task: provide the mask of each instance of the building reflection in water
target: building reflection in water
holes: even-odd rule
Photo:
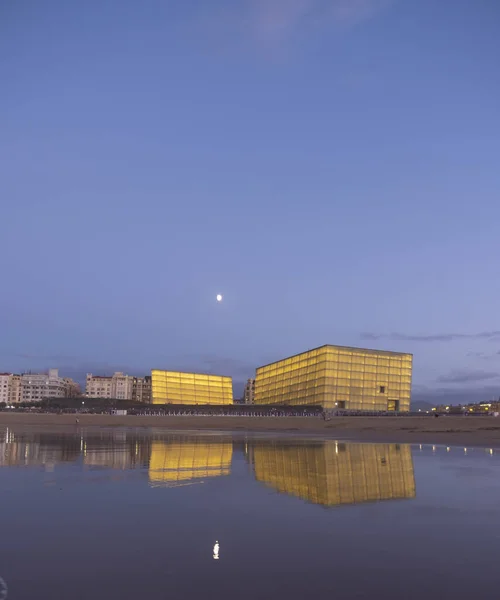
[[[233,450],[233,444],[230,437],[187,436],[182,434],[139,434],[125,430],[115,431],[75,431],[75,433],[52,433],[18,432],[8,429],[0,432],[0,466],[50,466],[50,471],[56,465],[70,462],[77,463],[84,467],[117,470],[142,469],[149,478],[150,484],[157,486],[226,475],[230,475]]]
[[[80,446],[80,438],[73,435],[65,435],[46,433],[18,433],[8,428],[0,434],[0,466],[34,466],[38,465],[51,466],[61,463],[73,462],[78,459],[81,453]]]
[[[299,497],[312,503],[330,506],[394,499],[413,498],[416,494],[413,464],[410,445],[340,443],[328,441],[309,444],[303,444],[276,442],[254,441],[247,444],[247,455],[253,467],[255,478],[282,493]]]
[[[313,503],[327,506],[393,499],[415,497],[415,482],[410,445],[341,443],[330,441],[309,442],[260,440],[233,441],[230,436],[197,436],[181,434],[168,434],[156,431],[140,433],[124,430],[79,431],[63,433],[28,432],[6,429],[0,431],[0,467],[42,466],[51,471],[59,465],[73,463],[84,469],[139,470],[142,478],[154,487],[163,486],[167,487],[201,482],[206,479],[230,475],[233,453],[245,453],[256,479],[280,492],[298,497]],[[105,477],[112,477],[111,473],[106,472]]]
[[[226,440],[190,437],[181,439],[177,438],[167,441],[152,441],[151,452],[149,467],[149,475],[150,483],[155,486],[162,485],[167,485],[210,477],[230,475],[233,450],[232,440]]]

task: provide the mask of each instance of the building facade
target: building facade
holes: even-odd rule
[[[412,367],[412,355],[394,352],[326,345],[259,368],[256,373],[254,404],[313,405],[320,405],[325,409],[340,409],[386,411],[410,411]]]
[[[255,386],[255,380],[253,377],[252,379],[248,379],[245,385],[244,392],[244,404],[250,404],[248,405],[254,404]]]
[[[50,369],[47,374],[25,374],[21,375],[21,395],[23,402],[38,402],[48,398],[65,398],[70,397],[74,389],[79,385],[71,379],[59,377],[58,369]]]
[[[10,389],[11,373],[0,373],[0,403],[8,404],[10,400]]]
[[[132,399],[134,402],[147,403],[151,403],[151,395],[152,389],[151,380],[151,376],[146,376],[142,378],[140,377],[133,377],[132,395]]]
[[[121,372],[116,372],[112,378],[112,388],[113,398],[121,400],[132,400],[133,376],[126,375]]]
[[[193,405],[214,404],[218,405],[233,404],[233,393],[231,377],[192,373],[187,373],[159,370],[152,370],[152,404],[185,404]]]
[[[95,376],[90,373],[88,373],[86,377],[86,381],[85,396],[92,398],[112,398],[112,377],[102,376]]]
[[[20,403],[22,400],[22,382],[21,375],[17,374],[11,374],[10,377],[9,402],[12,406],[12,404]]]
[[[89,373],[86,377],[86,384],[85,395],[90,398],[104,398],[126,400],[133,400],[133,389],[134,377],[120,372],[116,372],[111,376],[96,376]]]

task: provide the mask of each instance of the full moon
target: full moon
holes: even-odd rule
[[[216,298],[217,302],[221,302],[223,298],[224,297],[220,294],[217,294]]]

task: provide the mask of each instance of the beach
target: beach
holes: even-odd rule
[[[327,421],[318,418],[304,417],[221,417],[185,416],[181,417],[159,416],[121,416],[82,414],[76,415],[64,414],[14,413],[0,412],[0,427],[16,426],[33,428],[73,430],[77,427],[109,427],[158,428],[173,431],[210,431],[271,433],[302,436],[312,435],[333,439],[349,439],[362,441],[409,443],[426,443],[452,445],[500,447],[500,418],[484,417],[444,416],[439,418],[425,417],[337,417]],[[79,424],[75,423],[78,416]]]

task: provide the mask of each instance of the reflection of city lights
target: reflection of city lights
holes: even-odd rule
[[[493,449],[490,449],[489,451],[490,455],[493,455],[494,451],[493,453]]]
[[[435,452],[436,451],[436,447],[434,444],[432,447],[432,451]]]
[[[464,453],[467,454],[467,448],[464,448]]]
[[[450,447],[447,447],[446,451],[447,449],[447,452],[450,452]]]
[[[214,560],[218,560],[219,558],[219,552],[220,546],[218,541],[216,541],[213,548],[213,558]]]

